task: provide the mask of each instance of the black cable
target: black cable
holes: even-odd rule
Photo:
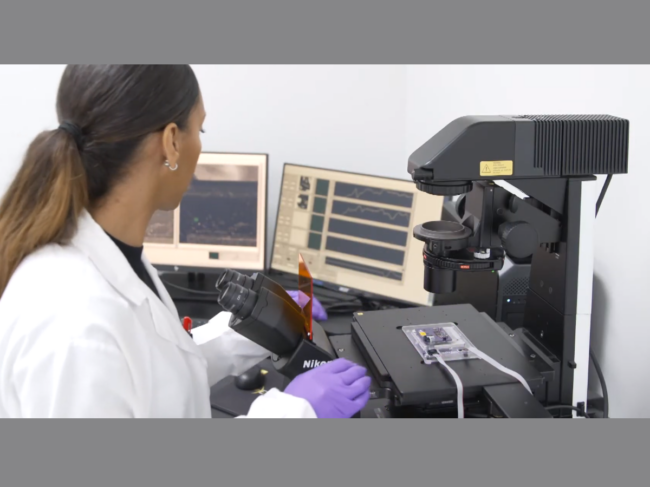
[[[546,408],[547,411],[560,410],[567,409],[575,411],[579,413],[581,414],[579,415],[585,415],[582,417],[589,418],[589,417],[586,413],[586,412],[574,406],[564,405],[558,405],[556,406],[551,406]]]
[[[349,313],[353,313],[360,310],[362,306],[355,306],[351,304],[345,303],[345,305],[324,307],[325,311],[328,313],[336,313],[340,314]]]
[[[603,418],[608,418],[608,410],[609,406],[608,401],[608,393],[606,384],[602,370],[599,363],[594,354],[592,349],[590,349],[590,357],[592,361],[602,387],[603,395]]]
[[[359,303],[359,300],[355,298],[349,299],[338,299],[326,297],[320,297],[316,295],[314,295],[314,299],[315,298],[324,306],[329,305],[333,305],[341,303]]]
[[[359,303],[337,303],[335,304],[327,305],[323,305],[323,308],[327,310],[340,309],[340,308],[349,309],[347,308],[354,309],[361,309],[362,305]]]
[[[216,292],[211,292],[201,291],[173,284],[161,278],[161,281],[167,286],[180,290],[190,293],[213,296],[218,296],[222,293]]]
[[[349,313],[351,314],[362,309],[360,306],[352,304],[345,304],[347,305],[335,306],[323,306],[323,309],[328,313],[336,313],[338,314]]]
[[[334,306],[350,304],[360,305],[364,303],[360,300],[356,299],[342,300],[336,300],[324,301],[319,299],[320,302],[325,305],[329,305]]]
[[[596,214],[597,216],[601,206],[609,186],[612,179],[613,175],[609,174],[606,179],[601,191],[600,195],[597,201],[596,208]]]
[[[322,303],[329,301],[334,302],[361,302],[362,304],[366,302],[378,302],[387,305],[402,306],[406,303],[388,298],[378,297],[372,297],[366,296],[361,293],[342,293],[326,288],[318,288],[323,290],[317,293],[315,285],[314,290],[314,296]]]

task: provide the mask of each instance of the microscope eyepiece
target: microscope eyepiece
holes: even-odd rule
[[[252,288],[253,284],[253,279],[236,271],[229,269],[222,273],[217,282],[215,287],[219,290],[224,290],[228,283],[232,282],[240,285],[246,288]]]
[[[258,296],[254,291],[234,282],[229,282],[221,291],[221,293],[218,299],[219,304],[226,310],[231,312],[237,319],[244,319],[250,315],[256,303]]]

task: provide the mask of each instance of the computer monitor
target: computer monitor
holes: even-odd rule
[[[333,285],[344,291],[358,291],[407,303],[430,305],[433,297],[424,289],[423,244],[412,236],[413,227],[418,224],[440,219],[444,199],[418,191],[413,181],[385,178],[286,163],[284,167],[271,264],[271,270],[294,274],[298,274],[298,253],[302,254],[315,281]]]
[[[155,213],[147,229],[144,246],[145,255],[158,270],[206,272],[227,268],[242,270],[261,271],[265,269],[266,255],[267,186],[268,158],[265,154],[217,153],[201,153],[193,179],[178,208],[173,211]]]

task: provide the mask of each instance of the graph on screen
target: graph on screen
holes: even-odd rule
[[[335,188],[334,196],[338,197],[361,200],[370,202],[381,203],[389,205],[411,208],[413,203],[413,194],[404,192],[397,191],[346,183],[337,182]]]
[[[202,181],[194,180],[183,199],[180,209],[180,242],[190,244],[243,246],[253,247],[257,245],[257,213],[258,183],[243,181]]]
[[[410,222],[410,212],[398,211],[353,203],[344,201],[334,200],[332,207],[332,213],[338,215],[381,223],[396,225],[404,227],[408,227]]]
[[[294,201],[291,215],[279,215],[280,237],[286,239],[288,244],[295,244],[314,251],[326,252],[327,256],[323,263],[330,268],[342,269],[398,281],[402,279],[409,238],[409,228],[412,222],[413,193],[393,189],[322,178],[313,178],[303,175],[285,181],[283,189],[285,202]],[[291,224],[294,228],[285,230],[284,224]],[[284,261],[291,261],[292,255],[287,255]]]
[[[385,295],[411,302],[428,303],[428,294],[422,287],[421,243],[413,240],[412,230],[416,221],[423,221],[440,203],[432,196],[430,201],[420,194],[412,181],[386,178],[287,164],[283,176],[271,268],[286,272],[297,272],[297,254],[301,254],[307,262],[314,278],[320,281]]]
[[[266,181],[268,158],[263,154],[229,153],[201,153],[188,188],[178,206],[173,211],[157,211],[150,220],[145,237],[145,256],[155,265],[161,267],[207,269],[235,267],[242,269],[263,269],[265,264]]]

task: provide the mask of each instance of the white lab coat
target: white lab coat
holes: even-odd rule
[[[25,259],[13,276],[0,302],[0,417],[164,417],[211,418],[210,387],[228,375],[238,375],[270,355],[270,353],[227,327],[229,313],[220,313],[207,324],[196,329],[194,341],[182,328],[175,306],[153,267],[143,258],[163,302],[138,278],[121,252],[86,211],[80,219],[77,233],[69,246],[49,245]],[[273,389],[255,400],[247,417],[317,417],[307,401]]]

